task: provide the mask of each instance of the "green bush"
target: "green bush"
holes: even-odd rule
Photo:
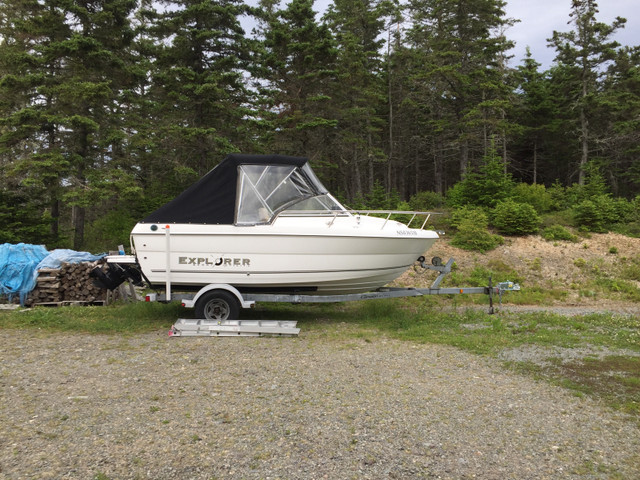
[[[640,196],[636,196],[635,200],[629,201],[622,199],[616,199],[617,204],[615,208],[622,218],[618,223],[613,226],[612,230],[623,235],[640,238]]]
[[[575,206],[573,210],[576,223],[579,227],[586,227],[589,231],[598,232],[606,232],[605,223],[605,214],[593,200],[584,200]]]
[[[503,243],[503,239],[498,235],[491,234],[488,230],[488,217],[480,208],[466,207],[458,210],[452,214],[452,225],[456,227],[457,231],[452,239],[451,244],[461,249],[484,252],[491,250],[495,248]]]
[[[505,165],[492,147],[477,169],[472,169],[468,171],[464,179],[453,186],[447,193],[447,204],[454,207],[460,207],[466,205],[471,205],[489,208],[493,207],[500,201],[511,197],[514,183],[511,175],[505,171]]]
[[[555,209],[554,206],[555,203],[551,193],[549,193],[544,185],[536,184],[531,185],[524,183],[518,183],[513,189],[512,197],[514,201],[521,203],[525,203],[533,206],[538,213],[545,213]]]
[[[634,203],[621,198],[613,198],[608,195],[597,195],[590,199],[579,202],[573,209],[576,225],[580,227],[584,227],[589,231],[599,233],[604,233],[612,229],[618,224],[623,224],[632,222],[637,214]]]
[[[87,250],[95,253],[108,251],[117,249],[118,245],[124,245],[126,248],[129,244],[130,233],[136,222],[129,212],[123,209],[119,209],[110,212],[89,224],[86,229],[84,247]]]
[[[593,161],[586,165],[585,170],[586,177],[584,185],[574,184],[571,186],[566,188],[566,200],[569,206],[574,205],[586,200],[591,200],[597,197],[609,195],[609,190],[604,177],[601,172],[601,168],[597,163]]]
[[[541,235],[545,240],[550,241],[569,241],[574,243],[578,243],[578,237],[561,225],[551,225],[543,230]]]
[[[483,228],[488,228],[488,218],[484,210],[478,207],[468,206],[464,206],[453,211],[450,216],[450,226],[454,228],[458,229],[461,224],[467,221],[474,222]]]
[[[552,211],[560,211],[569,208],[566,188],[557,180],[547,189],[547,192],[551,198],[552,204]]]
[[[417,193],[411,197],[409,201],[410,209],[416,211],[428,211],[433,209],[440,208],[444,205],[444,198],[442,195],[435,192],[427,191],[423,191]]]
[[[533,206],[525,203],[518,203],[512,200],[508,200],[498,203],[492,212],[492,224],[497,228],[500,233],[507,235],[526,235],[534,233],[538,231],[541,220]]]

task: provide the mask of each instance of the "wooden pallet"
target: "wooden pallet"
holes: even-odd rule
[[[85,301],[79,300],[67,300],[69,301],[44,302],[34,303],[33,306],[59,307],[64,306],[100,306],[105,305],[106,301],[104,300]]]

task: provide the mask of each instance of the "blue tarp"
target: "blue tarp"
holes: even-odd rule
[[[66,249],[57,249],[52,251],[41,261],[36,265],[36,270],[43,268],[52,268],[56,269],[60,267],[62,263],[69,263],[92,262],[103,258],[105,254],[96,255],[86,252],[82,252]]]
[[[23,305],[27,295],[36,286],[37,270],[43,268],[60,268],[62,263],[75,263],[96,261],[102,258],[104,254],[96,255],[86,252],[79,252],[67,249],[58,249],[48,252],[44,246],[24,244],[15,245],[9,244],[0,245],[0,294],[7,295],[11,300],[14,295],[19,294],[21,306]]]
[[[27,294],[35,287],[36,281],[36,277],[34,274],[36,267],[42,260],[48,256],[48,252],[43,245],[31,245],[22,243],[15,245],[7,243],[0,245],[0,294],[7,295],[10,300],[17,294],[20,296],[20,301],[23,306]]]

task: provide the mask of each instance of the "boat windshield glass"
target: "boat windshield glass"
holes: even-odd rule
[[[268,223],[277,212],[286,206],[301,200],[323,193],[324,187],[313,177],[309,177],[305,170],[289,165],[240,165],[239,170],[239,183],[236,216],[236,223],[242,225],[250,225],[264,223]]]
[[[290,206],[283,211],[282,215],[290,216],[297,215],[308,215],[309,213],[322,214],[329,214],[334,215],[336,211],[343,211],[345,210],[343,206],[329,194],[325,194],[302,200]]]

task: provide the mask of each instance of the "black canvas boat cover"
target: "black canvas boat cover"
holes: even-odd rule
[[[308,162],[308,158],[279,155],[257,155],[229,154],[222,162],[181,194],[146,217],[139,223],[156,223],[161,224],[184,223],[207,224],[234,224],[238,180],[238,166],[243,165],[283,165],[301,167]]]

